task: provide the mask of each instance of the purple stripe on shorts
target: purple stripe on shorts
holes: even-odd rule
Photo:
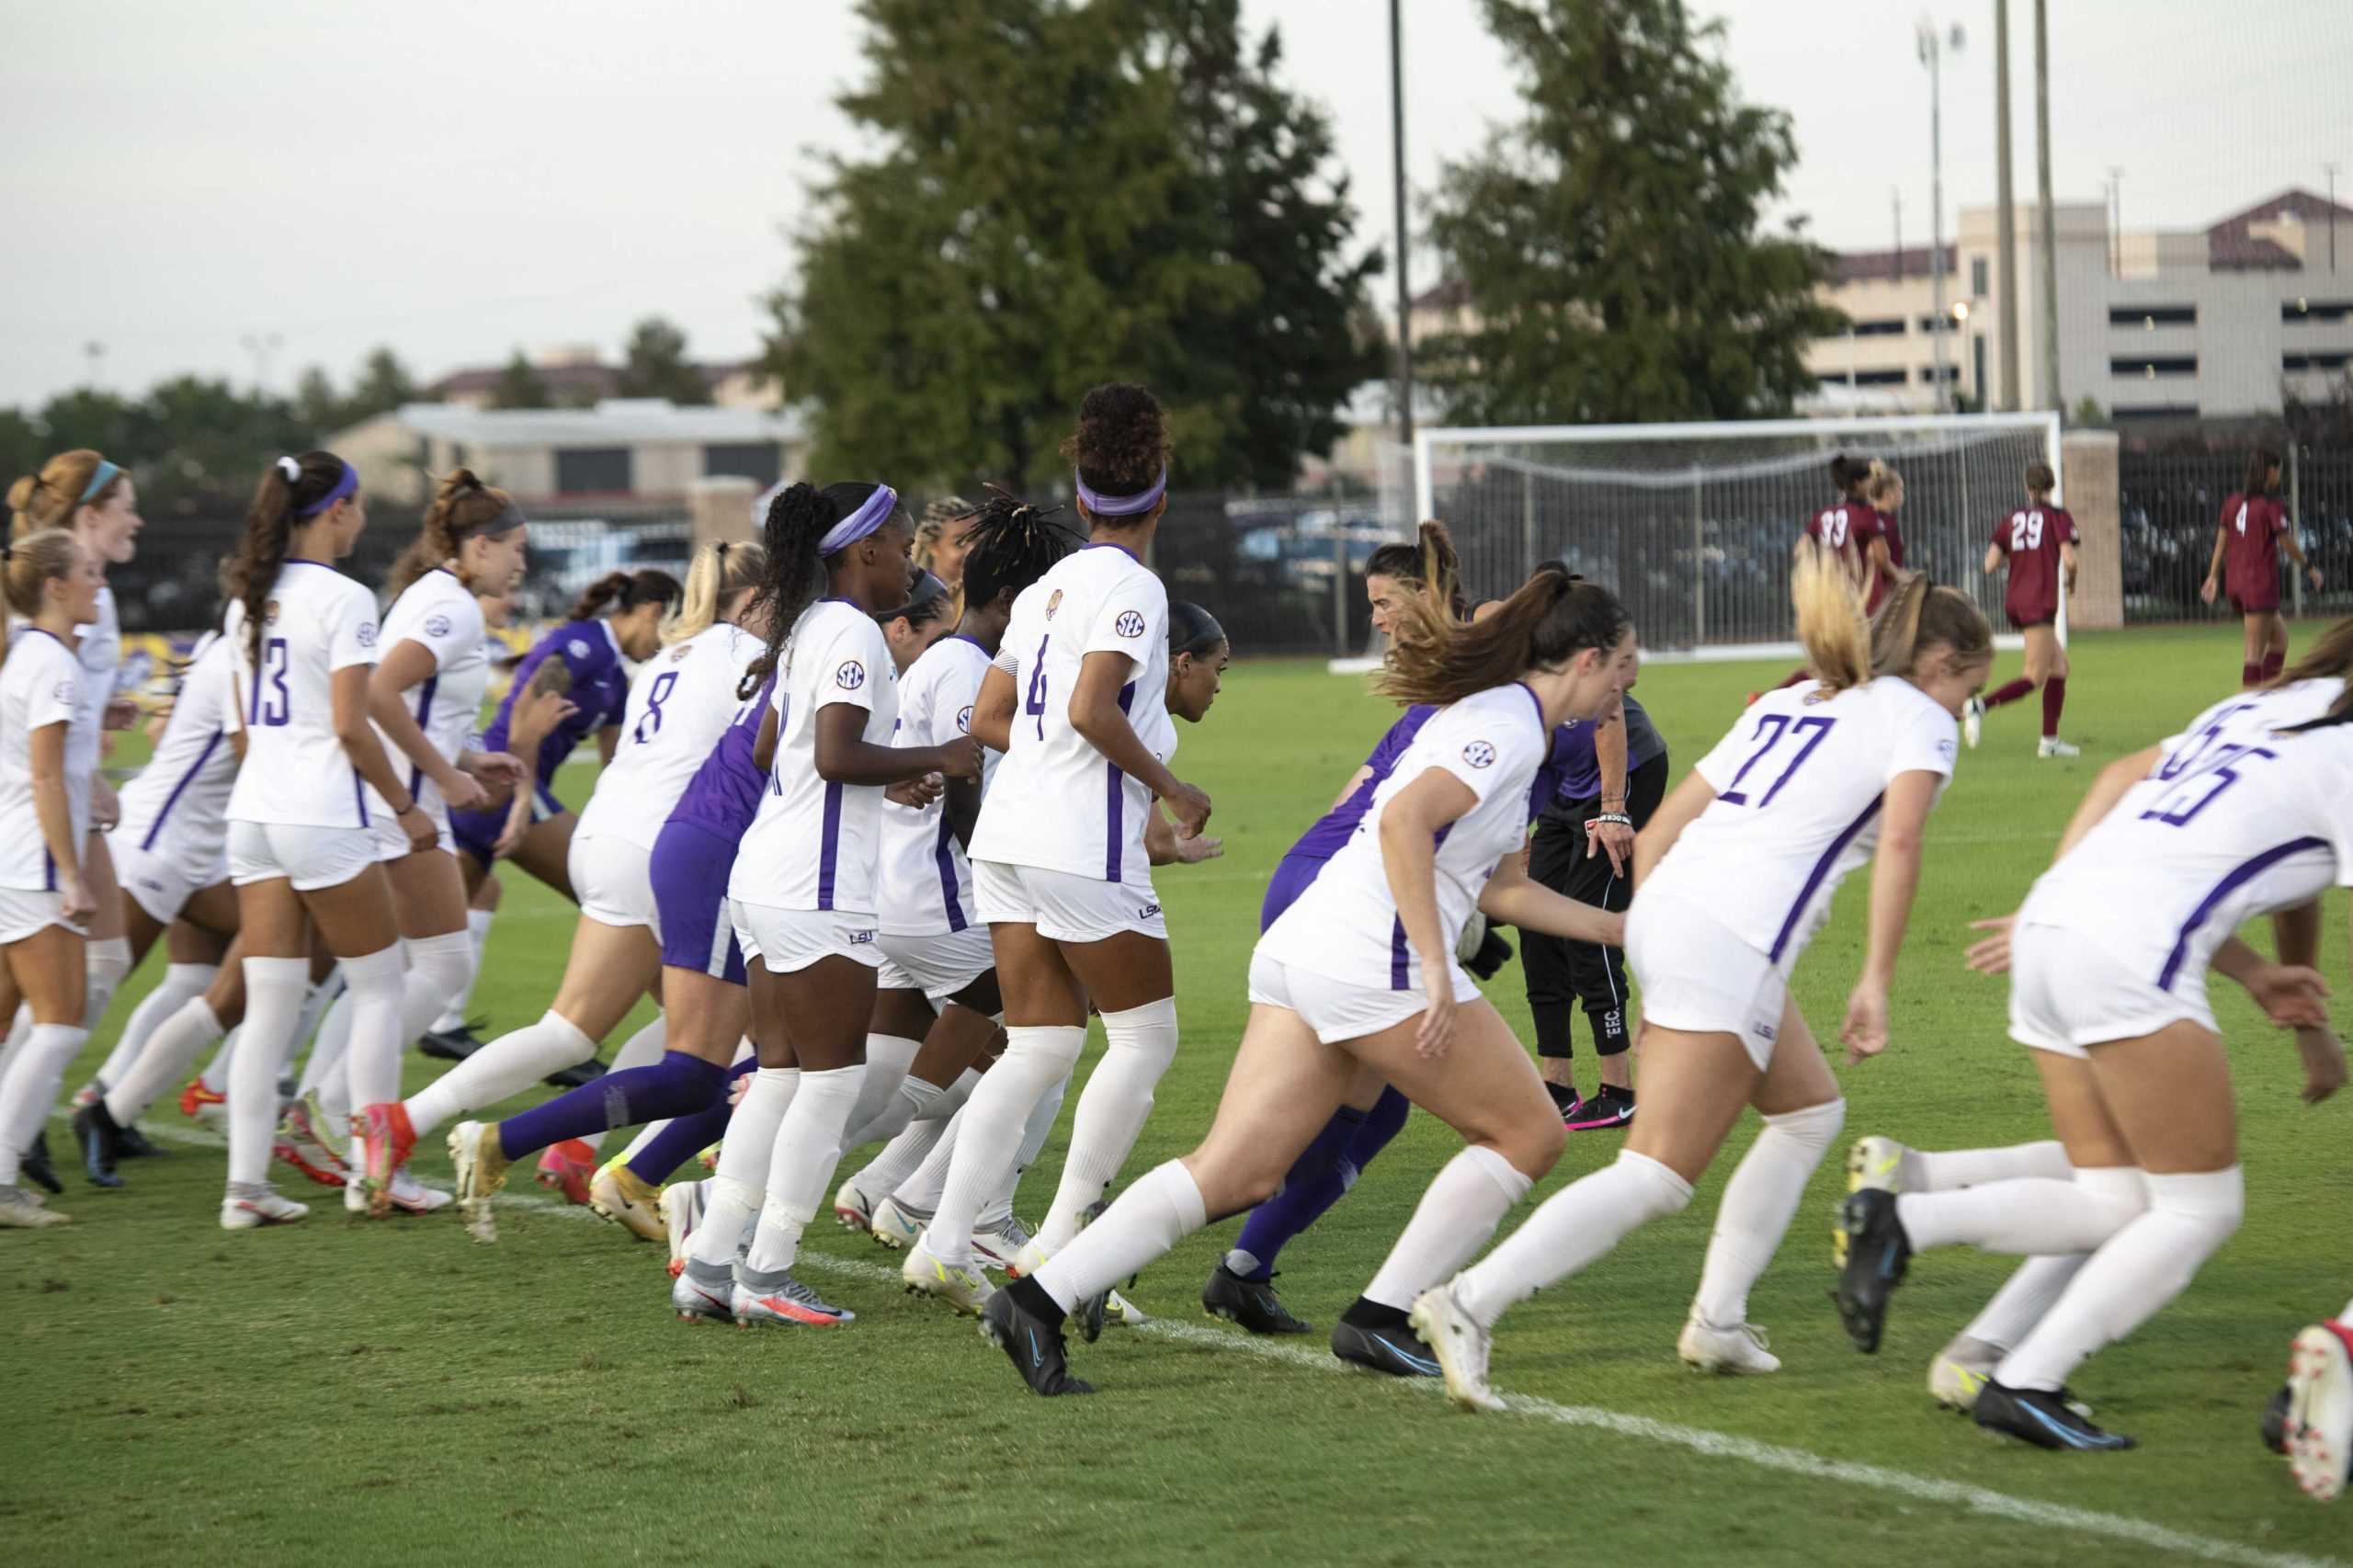
[[[2328,842],[2319,837],[2305,836],[2279,845],[2240,864],[2224,876],[2198,904],[2182,926],[2157,981],[2159,989],[2171,990],[2195,933],[2215,908],[2239,888],[2282,860],[2309,850],[2329,851]]]
[[[175,785],[140,846],[144,850],[152,850],[171,812],[188,787],[201,771],[223,738],[225,732],[216,728],[197,759]]]
[[[958,895],[959,884],[951,846],[951,827],[943,807],[939,823],[935,856],[939,874],[944,907],[951,933],[966,930],[968,924]]]
[[[833,911],[843,799],[843,785],[835,781],[826,785],[824,802],[817,891],[817,908],[822,911]]]
[[[1859,833],[1876,817],[1883,804],[1883,795],[1874,798],[1854,822],[1839,834],[1814,864],[1782,924],[1768,954],[1768,960],[1778,963],[1806,907],[1839,857]]]

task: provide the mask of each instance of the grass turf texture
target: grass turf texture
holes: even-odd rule
[[[612,1227],[510,1208],[494,1249],[470,1244],[454,1218],[350,1222],[332,1194],[278,1174],[314,1210],[301,1226],[232,1235],[217,1229],[221,1153],[176,1142],[108,1193],[68,1176],[69,1229],[0,1234],[0,1350],[13,1392],[0,1436],[0,1540],[15,1563],[153,1560],[178,1548],[249,1562],[519,1561],[554,1549],[585,1561],[959,1562],[1064,1555],[1109,1561],[1419,1562],[1551,1555],[1565,1524],[1594,1528],[1621,1561],[2143,1562],[2163,1549],[1537,1418],[1460,1415],[1422,1387],[1258,1356],[1241,1331],[1201,1323],[1197,1290],[1236,1224],[1216,1225],[1147,1271],[1132,1296],[1188,1337],[1115,1330],[1073,1357],[1097,1398],[1037,1402],[966,1322],[825,1260],[894,1265],[897,1257],[819,1219],[810,1278],[860,1314],[846,1331],[696,1331],[669,1316],[659,1251]],[[2078,1377],[2104,1420],[2145,1445],[2130,1455],[2056,1456],[1987,1438],[1925,1398],[1926,1361],[1997,1286],[2008,1261],[1952,1250],[1916,1262],[1876,1358],[1855,1355],[1829,1307],[1828,1226],[1843,1160],[1827,1159],[1751,1307],[1786,1367],[1757,1381],[1694,1378],[1673,1353],[1722,1184],[1756,1128],[1748,1118],[1684,1214],[1638,1233],[1591,1270],[1516,1310],[1496,1341],[1498,1387],[2180,1529],[2255,1553],[2330,1553],[2346,1521],[2304,1501],[2255,1433],[2294,1329],[2337,1306],[2353,1281],[2333,1214],[2353,1175],[2339,1149],[2352,1100],[2302,1108],[2293,1049],[2218,982],[2238,1070],[2249,1220],[2184,1298]],[[2038,762],[2034,700],[1995,712],[1935,818],[1885,1058],[1839,1075],[1850,1100],[1847,1130],[1957,1148],[2049,1136],[2030,1066],[2004,1033],[2005,989],[1961,968],[1967,922],[2015,908],[2099,764],[2165,735],[2235,684],[2236,628],[2079,637],[2066,730],[2082,759]],[[1127,1174],[1187,1150],[1207,1126],[1245,1013],[1244,977],[1267,870],[1359,761],[1388,719],[1360,685],[1302,665],[1242,664],[1206,725],[1185,730],[1181,773],[1213,792],[1225,858],[1158,875],[1176,945],[1185,1043]],[[1281,1258],[1287,1300],[1325,1327],[1369,1277],[1455,1138],[1419,1115],[1346,1201]],[[572,909],[513,872],[475,1006],[509,1028],[541,1012],[564,962]],[[1674,747],[1678,778],[1783,665],[1656,666],[1640,690]],[[1834,1036],[1859,961],[1866,876],[1856,877],[1802,963],[1795,993],[1819,1035]],[[1579,1134],[1535,1199],[1615,1156],[1619,1137]],[[162,959],[135,978],[67,1086],[87,1075]],[[1020,1200],[1033,1218],[1052,1194],[1068,1115]],[[2347,991],[2343,900],[2330,899],[2323,968]],[[1488,990],[1527,1036],[1516,962]],[[419,1152],[421,1174],[447,1182],[438,1136]],[[590,771],[573,769],[561,790],[584,802]],[[439,1065],[411,1057],[411,1088]],[[148,1124],[182,1126],[167,1099]]]

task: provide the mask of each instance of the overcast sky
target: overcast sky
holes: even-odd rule
[[[369,345],[389,341],[422,377],[502,358],[516,346],[620,343],[632,319],[658,311],[685,325],[698,358],[751,354],[764,321],[756,298],[783,274],[812,148],[849,144],[831,96],[859,73],[858,29],[847,0],[411,0],[365,5],[252,0],[0,0],[0,403],[33,403],[89,378],[88,343],[103,344],[100,383],[131,392],[182,369],[253,378],[247,338],[278,338],[268,379],[281,390],[313,362],[345,379]],[[2125,225],[2199,226],[2293,184],[2321,188],[2331,159],[2353,203],[2353,35],[2342,0],[2055,0],[2052,27],[2056,187],[2061,199],[2098,199],[2109,166],[2121,165]],[[1900,190],[1906,243],[1926,241],[1929,212],[1927,75],[1914,57],[1914,9],[1887,0],[1698,0],[1697,11],[1730,18],[1725,51],[1746,97],[1792,113],[1802,154],[1787,199],[1822,241],[1842,248],[1885,247]],[[1370,239],[1391,228],[1386,8],[1381,0],[1244,0],[1254,24],[1280,24],[1291,84],[1331,108]],[[1409,174],[1422,191],[1516,106],[1505,62],[1468,0],[1406,0]],[[1938,6],[1969,35],[1945,70],[1945,211],[1991,199],[1994,179],[1992,2]],[[2015,0],[2017,176],[2021,200],[2033,197],[2030,0]]]

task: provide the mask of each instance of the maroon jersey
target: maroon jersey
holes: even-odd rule
[[[2228,597],[2244,613],[2276,609],[2279,603],[2278,538],[2288,527],[2283,506],[2269,496],[2234,494],[2223,504],[2220,521],[2225,536],[2225,585]]]
[[[2031,505],[2013,511],[1997,521],[1991,542],[2009,562],[2005,608],[2013,626],[2019,629],[2055,619],[2059,609],[2063,564],[2062,547],[2076,544],[2079,537],[2070,513],[2055,506]]]
[[[1885,540],[1892,569],[1901,570],[1904,563],[1904,545],[1895,515],[1872,511],[1873,531],[1871,537]],[[1875,615],[1895,585],[1895,579],[1892,573],[1878,575],[1867,585],[1866,602],[1867,613]],[[1870,539],[1864,539],[1861,546],[1869,572]]]

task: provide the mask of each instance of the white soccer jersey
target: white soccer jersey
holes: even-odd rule
[[[1907,680],[1884,676],[1821,701],[1809,701],[1820,684],[1812,680],[1760,698],[1695,768],[1717,797],[1683,832],[1636,896],[1675,896],[1708,910],[1726,929],[1767,956],[1786,975],[1824,920],[1840,881],[1870,858],[1877,846],[1885,786],[1902,773],[1929,772],[1949,782],[1958,747],[1955,718]]]
[[[2324,714],[2342,691],[2341,682],[2308,681],[2276,691],[2243,693],[2210,709],[2164,745],[2164,758],[2154,773],[2131,788],[2091,832],[2037,881],[2019,913],[2019,925],[2065,926],[2164,991],[2200,997],[2211,954],[2248,918],[2308,902],[2330,886],[2353,882],[2353,728],[2332,726],[2302,735],[2279,732]]]
[[[745,669],[765,652],[764,641],[732,624],[721,622],[653,657],[642,665],[631,690],[614,758],[601,772],[574,833],[580,836],[615,837],[650,852],[673,808],[737,714],[742,699],[736,695]]]
[[[229,733],[233,725],[233,656],[226,639],[209,632],[196,645],[162,736],[149,763],[119,790],[121,815],[115,831],[117,842],[130,842],[149,852],[166,853],[177,863],[206,866],[221,858],[225,845],[227,804],[240,767]]]
[[[334,673],[355,666],[372,666],[378,656],[378,629],[374,597],[359,584],[325,563],[292,558],[284,562],[268,594],[258,664],[248,642],[244,603],[231,601],[222,633],[232,647],[239,711],[245,735],[245,756],[229,801],[228,819],[274,825],[336,827],[369,825],[369,791],[336,735],[331,696]]]
[[[741,840],[728,894],[738,902],[787,910],[876,913],[882,787],[828,783],[815,772],[816,718],[823,708],[846,703],[867,710],[861,737],[869,744],[888,745],[897,719],[897,675],[886,642],[870,615],[846,600],[826,598],[801,613],[785,645],[774,701],[779,716],[779,738],[770,778],[754,823]]]
[[[121,658],[121,640],[117,605],[110,587],[101,585],[96,600],[97,618],[92,623],[77,627],[77,659],[88,677],[84,683],[82,722],[94,740],[102,727],[104,707],[115,693]]]
[[[452,573],[438,567],[425,573],[402,594],[384,618],[377,647],[385,657],[404,642],[415,642],[433,656],[436,669],[407,694],[413,716],[435,750],[453,764],[473,740],[491,670],[484,619],[476,598]],[[429,812],[438,816],[445,807],[439,789],[379,726],[377,738],[415,799]],[[370,790],[367,801],[371,814],[391,816],[390,805]]]
[[[974,832],[973,859],[1048,869],[1114,882],[1150,883],[1143,834],[1153,798],[1148,789],[1116,767],[1069,723],[1068,708],[1085,656],[1094,653],[1117,652],[1131,661],[1121,702],[1139,738],[1165,762],[1175,740],[1165,705],[1167,676],[1167,595],[1159,579],[1121,546],[1090,545],[1064,558],[1017,597],[995,663],[1013,676],[1017,700],[1008,753]]]
[[[1521,683],[1480,692],[1431,715],[1377,791],[1357,829],[1310,885],[1261,937],[1257,950],[1286,965],[1370,989],[1425,991],[1420,961],[1406,937],[1390,886],[1379,836],[1379,823],[1394,796],[1431,768],[1444,769],[1476,794],[1478,803],[1441,833],[1435,859],[1437,898],[1442,936],[1450,953],[1495,868],[1526,842],[1535,774],[1550,754],[1552,737],[1534,693]],[[1458,970],[1449,958],[1449,983]]]
[[[944,798],[919,811],[886,801],[882,807],[880,929],[890,935],[923,936],[964,931],[976,918],[970,861],[951,831]],[[893,744],[912,748],[938,747],[970,733],[972,708],[992,657],[976,641],[960,634],[937,642],[910,666],[901,686],[899,719]],[[983,789],[995,771],[997,754],[984,751]]]
[[[31,732],[55,723],[67,725],[64,753],[66,791],[74,837],[78,840],[89,831],[90,783],[96,762],[96,746],[77,746],[78,720],[86,707],[84,688],[95,679],[74,651],[51,633],[27,626],[11,637],[0,670],[0,887],[21,891],[58,891],[57,869],[41,833],[34,797],[31,760]]]

